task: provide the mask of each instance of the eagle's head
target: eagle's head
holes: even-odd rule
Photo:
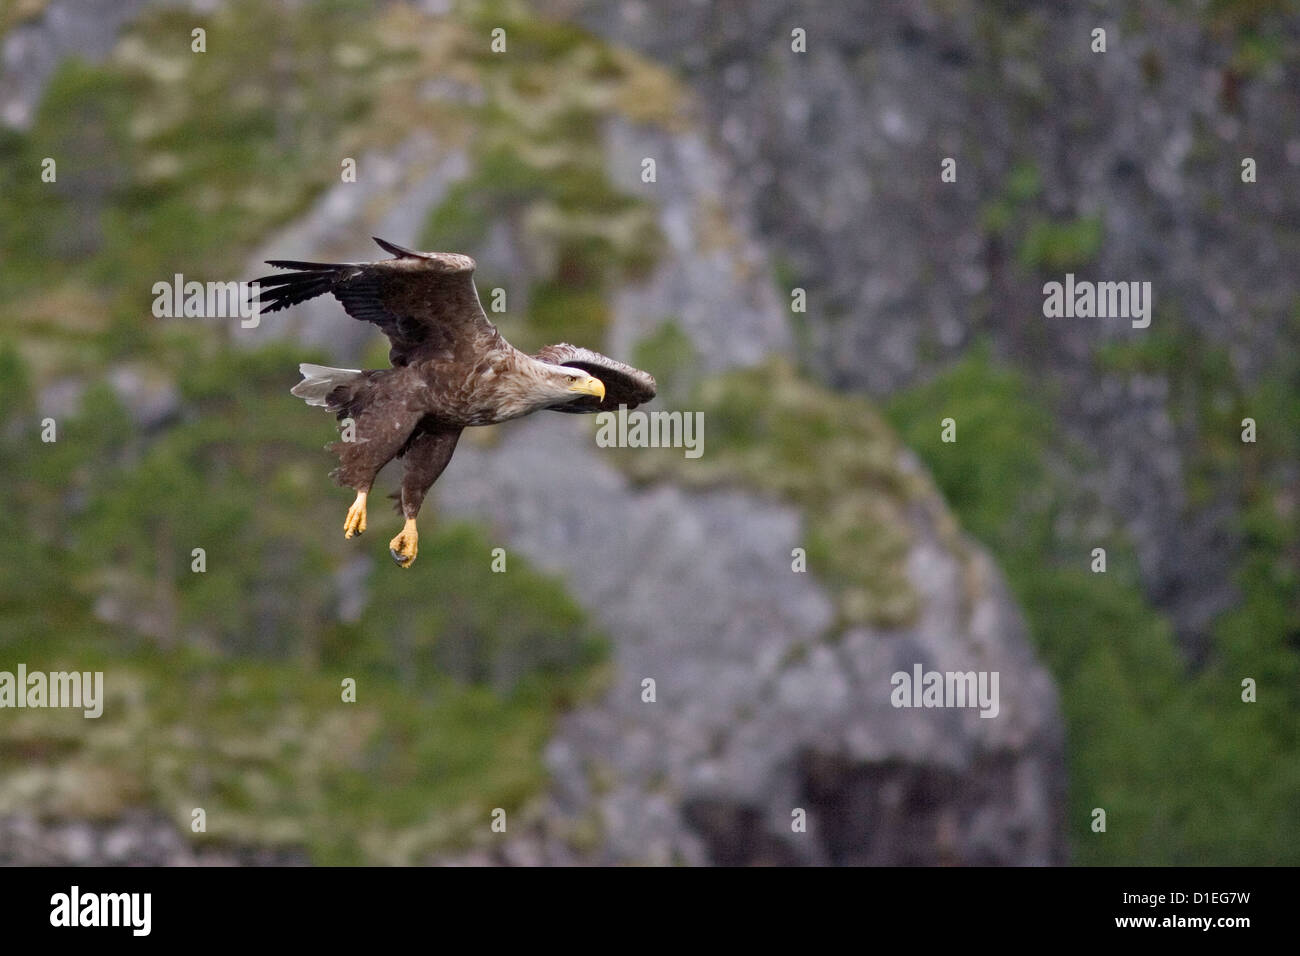
[[[517,366],[513,373],[502,378],[497,388],[500,417],[511,418],[542,409],[563,409],[584,403],[589,407],[582,410],[596,410],[606,393],[604,383],[581,369],[528,358]]]
[[[546,393],[550,400],[546,403],[547,407],[563,406],[594,397],[597,404],[604,400],[606,391],[604,383],[581,369],[546,363],[542,363],[545,367],[545,374],[543,380]]]

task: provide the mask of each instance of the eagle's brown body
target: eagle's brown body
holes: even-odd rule
[[[466,427],[495,424],[545,408],[575,413],[635,406],[655,396],[653,377],[589,350],[565,344],[548,346],[532,357],[509,345],[483,313],[473,281],[474,260],[458,254],[414,252],[377,239],[395,258],[373,263],[320,263],[273,261],[268,264],[296,271],[259,278],[266,313],[330,292],[352,317],[377,324],[390,339],[390,369],[361,371],[302,365],[304,380],[292,390],[295,395],[330,409],[351,426],[332,447],[341,461],[333,475],[337,482],[359,493],[344,525],[348,538],[365,530],[367,495],[379,470],[396,456],[405,463],[399,502],[407,527],[389,544],[395,559],[405,568],[415,559],[415,521],[426,493],[449,463],[461,431]]]

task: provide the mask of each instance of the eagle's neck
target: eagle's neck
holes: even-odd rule
[[[554,367],[516,350],[500,368],[491,370],[480,377],[479,383],[492,397],[496,410],[495,421],[506,421],[551,406],[565,397],[564,389],[556,384]]]

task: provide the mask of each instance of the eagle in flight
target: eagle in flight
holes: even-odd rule
[[[405,465],[396,509],[405,517],[404,527],[388,546],[399,567],[409,567],[417,556],[416,519],[426,493],[448,465],[463,428],[502,422],[544,409],[580,414],[636,406],[656,396],[653,376],[587,349],[567,344],[549,345],[531,357],[510,345],[485,315],[472,278],[476,262],[466,255],[412,251],[377,238],[376,242],[395,257],[371,263],[320,263],[272,260],[266,264],[289,271],[257,279],[262,313],[273,312],[330,292],[352,318],[377,324],[391,342],[388,370],[347,370],[302,363],[303,379],[290,393],[354,423],[351,439],[331,444],[341,463],[331,475],[339,485],[356,490],[344,524],[345,538],[363,533],[367,526],[367,498],[376,475],[391,459],[401,458]]]

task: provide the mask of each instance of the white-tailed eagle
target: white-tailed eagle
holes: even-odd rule
[[[357,492],[343,525],[346,538],[366,530],[366,501],[380,468],[396,457],[405,463],[397,510],[406,518],[402,531],[389,543],[390,553],[400,567],[409,567],[417,555],[416,519],[426,493],[449,462],[464,427],[495,424],[545,409],[582,414],[636,406],[656,396],[653,376],[587,349],[567,344],[550,345],[530,357],[509,344],[485,315],[473,281],[474,260],[462,254],[415,252],[375,238],[394,258],[368,263],[320,263],[272,260],[268,265],[291,271],[259,278],[261,312],[274,312],[326,293],[334,295],[351,317],[376,324],[389,339],[391,369],[352,370],[302,364],[303,379],[291,393],[353,422],[350,439],[330,445],[341,461],[332,478]]]

